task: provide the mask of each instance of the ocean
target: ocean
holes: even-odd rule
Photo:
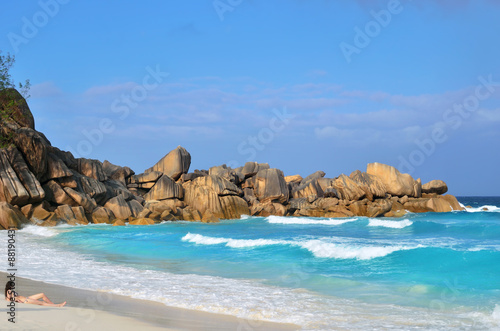
[[[158,225],[114,227],[109,225],[61,226],[50,228],[31,226],[17,232],[17,276],[79,288],[106,291],[138,298],[161,302],[167,305],[260,320],[294,323],[307,330],[500,330],[500,197],[458,197],[459,201],[468,208],[464,212],[408,214],[401,218],[378,218],[356,217],[341,219],[298,217],[249,217],[210,224],[191,222],[164,222]],[[253,326],[242,323],[240,330],[251,330]]]

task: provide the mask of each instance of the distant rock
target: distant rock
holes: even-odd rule
[[[187,150],[180,146],[170,152],[159,161],[151,168],[144,171],[147,173],[153,171],[159,171],[168,176],[174,180],[178,180],[183,173],[188,173],[191,161],[191,155],[187,151]]]
[[[441,195],[445,194],[448,190],[448,188],[445,182],[441,180],[432,180],[422,186],[422,193],[427,193],[427,194],[431,193],[435,193]]]
[[[371,163],[367,165],[367,173],[371,175],[377,176],[382,182],[386,188],[388,193],[394,196],[402,196],[406,195],[410,197],[415,197],[417,198],[421,196],[421,183],[415,180],[408,174],[402,174],[395,168],[391,166],[379,163]]]

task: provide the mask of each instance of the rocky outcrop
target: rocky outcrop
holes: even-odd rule
[[[426,193],[428,194],[435,193],[440,195],[445,194],[448,190],[446,183],[440,180],[432,180],[422,186],[422,193]]]
[[[181,146],[170,152],[151,168],[137,175],[129,168],[116,165],[109,162],[75,157],[69,152],[62,151],[52,145],[43,134],[35,130],[34,121],[27,105],[22,97],[15,93],[10,95],[16,107],[4,112],[0,126],[3,144],[10,147],[0,149],[0,214],[0,225],[4,227],[14,226],[18,227],[29,222],[43,226],[53,226],[60,223],[72,224],[105,223],[120,225],[131,224],[153,224],[162,220],[173,221],[180,220],[210,222],[216,222],[220,219],[237,219],[244,215],[270,216],[351,217],[356,215],[370,217],[400,217],[408,211],[417,212],[445,212],[462,209],[456,198],[450,195],[442,196],[448,189],[443,181],[434,180],[422,186],[420,179],[415,180],[408,174],[401,174],[396,168],[378,163],[368,164],[366,172],[355,171],[349,176],[344,175],[334,178],[327,178],[325,172],[317,171],[304,178],[299,175],[285,177],[281,170],[272,168],[266,163],[248,162],[243,166],[235,169],[222,165],[188,173],[192,156]],[[0,92],[0,108],[5,110],[5,95]]]
[[[367,173],[375,176],[379,178],[382,182],[387,190],[387,194],[388,193],[394,196],[402,196],[406,195],[412,197],[419,198],[421,195],[421,184],[419,181],[415,181],[409,174],[402,174],[395,168],[391,166],[379,163],[370,163],[367,167]]]
[[[188,173],[189,168],[191,163],[191,155],[187,151],[187,150],[180,146],[170,152],[159,161],[151,168],[144,172],[159,171],[166,175],[175,180],[179,179],[183,173]]]

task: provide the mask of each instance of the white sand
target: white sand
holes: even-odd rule
[[[0,330],[49,330],[53,331],[62,330],[66,331],[87,330],[95,331],[104,330],[147,330],[212,330],[216,331],[233,330],[245,331],[272,330],[296,330],[301,329],[295,325],[274,323],[241,319],[233,316],[214,314],[191,310],[169,307],[157,302],[133,299],[128,297],[102,292],[83,290],[16,277],[16,290],[20,295],[27,296],[42,292],[46,294],[49,299],[56,303],[67,301],[67,306],[59,308],[16,303],[16,311],[15,324],[8,322],[7,305],[9,301],[4,301],[3,312],[0,316]],[[5,273],[0,272],[0,279],[4,279],[3,288],[7,280]]]

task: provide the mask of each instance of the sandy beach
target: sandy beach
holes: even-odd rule
[[[299,326],[241,319],[233,316],[207,313],[191,310],[169,307],[157,302],[135,299],[110,293],[85,290],[62,286],[16,277],[16,291],[22,295],[30,295],[43,292],[56,304],[67,300],[67,306],[59,308],[16,303],[15,310],[15,324],[8,321],[8,314],[4,313],[0,321],[0,330],[90,330],[94,331],[99,330],[194,330],[299,330]],[[0,272],[0,276],[7,281],[6,273]],[[7,300],[2,311],[7,312]]]

